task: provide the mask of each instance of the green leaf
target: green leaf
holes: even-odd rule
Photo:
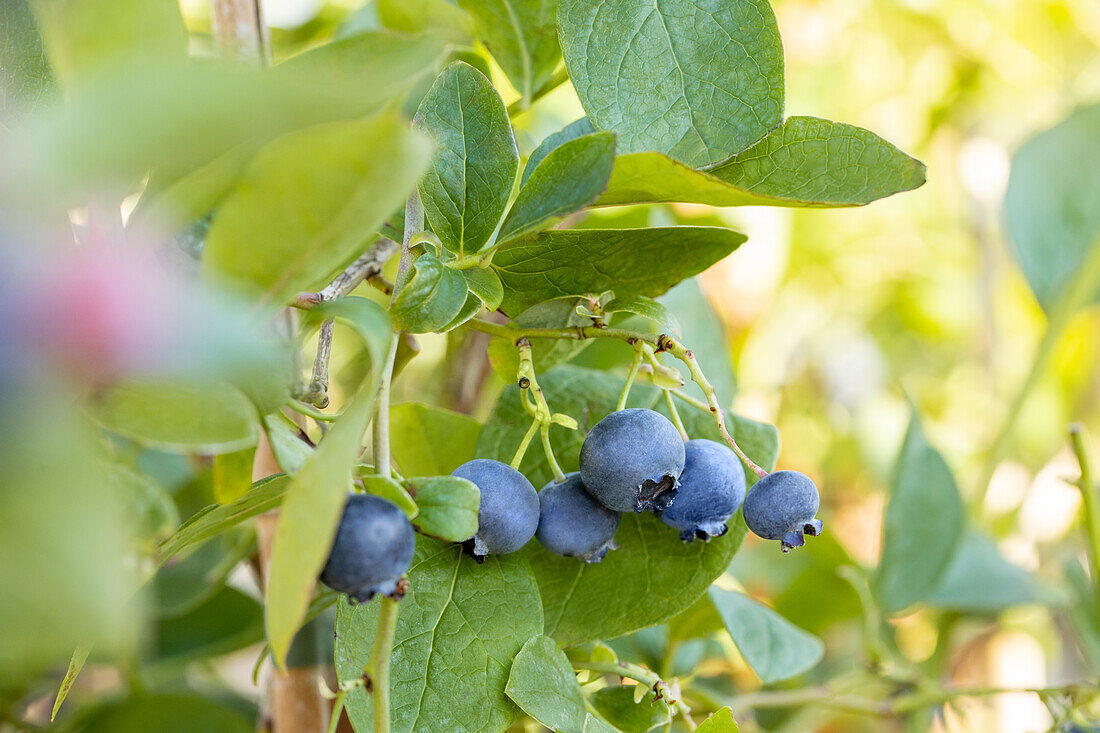
[[[74,682],[85,664],[92,648],[90,644],[82,644],[74,650],[63,679],[60,685],[51,710],[50,722],[53,722],[70,691]]]
[[[73,91],[89,76],[125,71],[139,65],[162,59],[183,59],[187,56],[188,32],[183,22],[178,2],[173,0],[32,0],[32,5],[53,67],[66,87]]]
[[[972,529],[964,535],[939,584],[926,600],[935,607],[974,613],[997,611],[1011,606],[1045,601],[1037,582],[1029,572],[1003,559],[992,540]]]
[[[314,289],[327,275],[350,262],[385,218],[406,196],[427,164],[429,152],[425,141],[408,131],[404,122],[390,114],[367,120],[335,123],[313,127],[281,138],[262,149],[248,165],[235,190],[219,209],[207,237],[202,258],[206,275],[214,279],[226,279],[247,290],[261,291],[269,304],[287,303],[299,290]]]
[[[472,14],[477,34],[523,98],[530,101],[533,94],[550,79],[561,57],[556,30],[557,0],[458,0],[458,5]]]
[[[109,461],[102,464],[103,480],[112,487],[118,497],[128,529],[133,538],[142,543],[159,541],[179,524],[178,510],[171,496],[157,483],[146,475],[116,462]]]
[[[926,442],[918,418],[914,413],[898,458],[891,495],[884,516],[882,555],[875,590],[884,611],[894,614],[931,595],[941,582],[963,534],[964,508],[951,470],[937,451]]]
[[[251,527],[237,526],[203,544],[193,551],[181,554],[168,563],[159,567],[155,574],[141,590],[141,602],[145,604],[157,618],[168,618],[187,613],[201,605],[224,586],[229,575],[241,562],[253,554],[256,548],[255,533]]]
[[[417,516],[419,509],[416,503],[405,489],[400,482],[393,478],[374,474],[374,467],[360,466],[357,470],[358,481],[362,484],[365,492],[384,498],[401,508],[410,520]]]
[[[159,545],[157,556],[158,566],[162,566],[170,559],[184,550],[198,545],[234,527],[243,521],[278,506],[281,502],[290,480],[288,476],[281,474],[258,480],[244,496],[230,504],[208,506],[198,512],[177,529],[175,533]]]
[[[714,632],[724,629],[724,624],[708,595],[702,595],[696,602],[679,614],[668,621],[669,637],[669,644],[677,644],[690,639],[705,638]]]
[[[656,152],[637,153],[618,157],[608,188],[596,205],[665,202],[686,202],[720,206],[769,206],[826,208],[864,205],[878,199],[919,187],[925,182],[925,166],[869,131],[854,126],[808,117],[792,117],[756,144],[710,171],[698,171]]]
[[[640,315],[669,330],[678,338],[681,334],[679,321],[670,309],[661,302],[642,296],[633,296],[624,298],[616,298],[606,304],[604,308],[605,313],[625,312]]]
[[[477,532],[480,503],[480,492],[477,486],[468,480],[451,475],[407,479],[406,486],[419,507],[419,513],[414,522],[414,527],[423,534],[446,541],[461,542],[471,538]]]
[[[474,449],[481,426],[477,421],[467,415],[420,403],[404,403],[392,406],[390,412],[391,453],[404,475],[438,476],[450,474],[453,470],[473,457]]]
[[[289,647],[305,616],[317,577],[325,562],[352,484],[353,469],[361,449],[361,441],[369,421],[382,377],[382,370],[374,368],[369,379],[363,384],[298,473],[290,481],[275,530],[266,594],[266,630],[274,661],[282,668]],[[345,298],[332,302],[323,313],[344,317],[363,334],[372,365],[383,364],[392,338],[387,317],[380,306],[363,298]]]
[[[460,254],[479,250],[495,230],[511,193],[518,166],[518,153],[507,112],[499,96],[488,79],[473,67],[461,62],[454,62],[443,70],[421,103],[414,120],[414,127],[428,134],[436,144],[436,152],[430,169],[418,186],[428,224],[445,247]]]
[[[492,262],[504,285],[505,295],[502,308],[506,313],[516,313],[544,300],[570,295],[581,296],[614,290],[618,297],[644,296],[657,297],[682,280],[706,269],[735,250],[747,238],[738,232],[716,227],[675,226],[658,228],[613,230],[558,230],[543,232],[516,242],[496,253]]]
[[[470,45],[474,30],[474,23],[470,15],[446,0],[378,0],[375,4],[380,21],[387,28],[410,34],[425,33],[434,35],[457,44]]]
[[[716,577],[724,572],[747,531],[739,516],[726,536],[704,543],[682,543],[677,534],[648,513],[640,515],[624,515],[615,537],[621,548],[609,553],[600,564],[587,564],[550,554],[532,542],[521,552],[529,558],[538,581],[546,622],[545,633],[564,646],[623,635],[659,623],[692,605]],[[552,410],[575,416],[581,423],[581,430],[568,430],[557,425],[550,427],[551,443],[564,471],[577,471],[580,447],[586,431],[615,408],[624,380],[599,371],[563,366],[540,375],[539,381]],[[521,407],[518,385],[505,388],[479,436],[477,456],[508,461],[530,424],[530,417]],[[739,441],[750,457],[767,467],[773,466],[777,446],[774,428],[762,426],[755,432],[748,427],[760,425],[741,419],[735,425]],[[519,469],[539,488],[553,479],[540,450],[533,448],[526,455]],[[650,385],[636,384],[632,391],[629,406],[653,408],[661,393]]]
[[[215,453],[233,452],[255,445],[259,434],[256,411],[246,397],[228,383],[193,383],[178,381],[134,380],[111,388],[97,398],[91,407],[93,416],[108,429],[144,444],[178,452]]]
[[[155,666],[178,665],[193,661],[227,654],[257,643],[263,640],[263,608],[255,599],[231,587],[224,586],[206,602],[185,614],[161,621],[156,627],[152,662]]]
[[[596,128],[615,131],[622,152],[658,151],[694,167],[714,165],[757,141],[782,121],[784,94],[783,55],[777,22],[767,0],[668,0],[658,3],[641,3],[632,0],[560,0],[559,33],[565,62],[581,102]]]
[[[414,264],[414,274],[391,305],[390,313],[397,329],[413,333],[424,333],[443,330],[460,312],[467,301],[468,289],[467,283],[461,272],[447,267],[434,254],[424,253],[418,257]]]
[[[213,483],[215,499],[221,504],[228,504],[238,499],[248,491],[252,483],[251,479],[255,449],[251,448],[241,451],[221,454],[215,457],[213,465]]]
[[[544,726],[558,733],[584,733],[585,720],[588,715],[583,697],[573,668],[565,654],[552,639],[542,634],[528,640],[513,661],[505,690],[508,696],[526,713]]]
[[[201,730],[205,733],[251,733],[255,727],[253,722],[234,709],[211,700],[188,694],[143,693],[120,701],[109,702],[80,717],[78,728],[83,733],[147,733],[152,730],[161,733],[190,733]]]
[[[1095,192],[1100,186],[1100,103],[1079,108],[1058,125],[1037,135],[1022,146],[1013,159],[1004,205],[1007,228],[1025,276],[1043,308],[1049,312],[1059,300],[1081,267],[1100,236],[1100,208],[1095,205]]]
[[[504,242],[543,228],[593,202],[607,187],[615,157],[615,137],[613,133],[601,132],[566,141],[547,155],[524,184],[503,223],[497,241]]]
[[[769,608],[743,594],[712,587],[708,593],[741,655],[765,685],[797,676],[815,666],[824,655],[824,646],[820,639],[791,624]]]
[[[696,733],[740,733],[740,729],[737,724],[729,707],[724,707],[715,712],[696,728]]]
[[[597,690],[590,698],[593,708],[617,730],[623,733],[644,733],[658,726],[668,724],[670,717],[668,705],[655,701],[653,692],[648,692],[639,704],[634,702],[635,687],[616,685]]]
[[[615,729],[590,713],[586,716],[583,733],[618,733]]]
[[[504,692],[510,666],[524,643],[541,632],[542,618],[537,587],[526,562],[520,555],[490,556],[481,566],[462,554],[461,547],[418,536],[416,554],[409,571],[410,591],[402,601],[396,627],[391,673],[392,730],[397,733],[453,733],[458,730],[476,730],[485,733],[503,733],[516,717],[515,708]],[[378,600],[356,606],[338,605],[336,663],[339,680],[359,679],[369,656],[377,620]],[[346,709],[356,730],[371,730],[372,699],[361,687],[347,696]]]
[[[546,157],[560,146],[568,141],[597,132],[587,117],[581,117],[558,131],[547,136],[530,155],[526,163],[521,179],[521,186],[525,186],[528,179]]]
[[[21,117],[27,110],[46,105],[55,99],[56,91],[53,72],[46,58],[41,39],[27,0],[10,0],[0,4],[0,121],[7,124]]]
[[[263,416],[263,422],[265,433],[273,453],[280,468],[285,472],[292,475],[298,472],[314,449],[299,436],[304,435],[297,427],[292,425],[279,414]]]
[[[470,292],[475,295],[488,310],[496,310],[500,305],[503,299],[503,286],[498,275],[492,269],[477,267],[461,270]]]

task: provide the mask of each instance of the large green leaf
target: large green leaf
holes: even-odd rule
[[[596,204],[601,205],[659,202],[687,202],[721,206],[840,207],[863,205],[887,196],[917,188],[925,182],[925,166],[873,133],[855,126],[808,117],[792,117],[756,144],[713,169],[701,172],[654,151],[621,156],[617,159],[607,190]]]
[[[1100,207],[1096,206],[1096,191],[1100,189],[1100,103],[1078,109],[1060,124],[1039,134],[1023,145],[1014,157],[1004,204],[1007,227],[1025,275],[1042,306],[1049,311],[1060,298],[1100,237]]]
[[[573,668],[565,654],[551,638],[540,634],[528,640],[513,661],[505,692],[523,711],[543,725],[556,733],[583,733],[587,714],[584,700]]]
[[[443,330],[457,317],[467,301],[469,292],[467,281],[461,272],[445,266],[438,257],[430,253],[424,253],[414,262],[414,274],[392,303],[390,311],[396,329],[412,333],[424,333]]]
[[[255,409],[242,393],[227,383],[222,383],[142,380],[129,382],[113,387],[98,397],[92,405],[92,415],[109,429],[145,444],[182,452],[219,453],[241,450],[255,444],[259,436],[258,418]]]
[[[694,167],[716,164],[758,140],[782,121],[784,95],[783,54],[776,20],[767,0],[662,0],[656,3],[633,0],[560,0],[559,31],[565,61],[580,100],[596,128],[615,131],[622,152],[658,151]]]
[[[434,476],[421,478],[411,478],[406,481],[406,487],[415,500],[420,512],[413,521],[415,529],[434,538],[452,542],[462,542],[471,538],[477,532],[480,503],[480,491],[475,483],[455,476]]]
[[[745,535],[745,525],[738,516],[726,536],[707,542],[682,543],[677,534],[648,513],[641,515],[624,515],[615,538],[621,548],[609,553],[600,564],[587,564],[550,554],[531,542],[524,551],[537,577],[546,621],[546,634],[565,646],[629,633],[658,623],[689,607],[726,568]],[[552,410],[574,416],[581,424],[581,430],[571,431],[556,425],[551,427],[551,441],[560,464],[567,471],[577,470],[580,448],[586,430],[615,408],[623,383],[622,379],[599,371],[563,366],[541,375],[539,381]],[[477,455],[507,462],[530,424],[530,417],[521,406],[518,386],[505,388],[479,438]],[[774,465],[777,448],[775,429],[738,417],[730,423],[747,454],[766,468]],[[553,478],[538,447],[528,450],[520,470],[540,488]],[[640,383],[633,388],[629,406],[653,407],[660,395],[657,389]],[[686,422],[694,419],[691,414],[709,415],[693,408],[684,414]]]
[[[953,558],[964,529],[964,508],[951,470],[938,452],[926,442],[918,418],[914,413],[898,458],[890,499],[885,511],[882,555],[875,589],[883,609],[889,613],[900,612],[913,603],[925,599],[936,590]]]
[[[504,693],[510,667],[525,642],[542,631],[542,617],[537,588],[526,561],[520,555],[490,556],[481,566],[463,554],[460,547],[420,536],[409,573],[410,591],[400,603],[391,668],[391,708],[393,733],[452,733],[463,730],[503,733],[515,719],[515,707]],[[338,606],[336,664],[340,680],[359,679],[369,658],[377,621],[379,601],[368,604]],[[357,731],[371,731],[372,699],[362,688],[356,688],[347,698],[346,709]]]
[[[927,599],[928,603],[939,608],[973,612],[991,612],[1015,605],[1040,602],[1045,600],[1037,581],[1030,573],[1004,559],[990,539],[977,531],[968,531],[963,537],[939,584]]]
[[[605,132],[586,135],[569,141],[556,148],[543,160],[524,184],[501,227],[497,240],[503,242],[547,226],[556,220],[580,209],[594,200],[606,189],[614,161],[615,135]]]
[[[741,655],[765,685],[797,676],[815,666],[824,655],[824,645],[817,637],[793,625],[767,607],[743,594],[714,587],[708,593]]]
[[[80,717],[79,729],[84,733],[148,733],[153,730],[162,733],[192,733],[200,730],[206,733],[251,733],[255,728],[253,722],[236,710],[211,700],[192,695],[178,694],[146,693],[123,700],[108,703]]]
[[[519,240],[496,253],[492,262],[504,285],[505,293],[502,309],[508,313],[517,313],[541,301],[569,295],[580,296],[613,290],[617,297],[642,296],[657,297],[681,281],[706,269],[735,250],[747,238],[736,231],[715,227],[677,226],[643,229],[603,230],[551,230]]]
[[[182,60],[187,55],[188,35],[177,0],[31,0],[52,65],[65,85],[74,91],[87,76],[117,72],[125,73],[126,69],[160,59]]]
[[[506,109],[495,89],[482,73],[462,62],[454,62],[444,69],[422,101],[414,120],[414,126],[429,135],[436,144],[436,152],[430,169],[418,186],[428,224],[446,248],[459,253],[476,251],[482,247],[496,228],[511,193],[518,166],[518,153]]]
[[[224,586],[203,604],[187,613],[161,621],[156,627],[151,661],[158,666],[183,664],[192,661],[227,654],[263,640],[263,607],[254,598],[228,586]]]
[[[352,475],[382,376],[382,370],[375,368],[298,473],[290,481],[276,527],[266,593],[266,630],[274,661],[282,666],[290,645],[305,616],[317,577],[328,555],[347,496],[352,487]],[[323,314],[347,320],[364,339],[373,365],[383,364],[392,339],[388,317],[379,305],[362,298],[343,298],[324,305]]]
[[[207,236],[202,262],[207,275],[215,279],[226,279],[245,289],[262,292],[267,303],[286,303],[297,291],[318,285],[322,279],[357,255],[363,244],[410,191],[429,160],[427,141],[409,132],[405,123],[395,116],[387,114],[369,120],[335,123],[313,127],[281,138],[262,149],[248,165],[234,191],[222,204]]]
[[[458,0],[458,4],[473,16],[476,32],[523,98],[529,101],[534,93],[549,80],[561,57],[556,31],[557,0]]]
[[[478,422],[467,415],[420,403],[402,403],[392,407],[390,411],[391,452],[403,474],[409,476],[429,476],[448,475],[456,468],[472,458],[480,427]]]
[[[30,109],[48,103],[56,95],[53,73],[45,56],[41,39],[27,0],[8,0],[0,4],[0,122],[9,124]]]

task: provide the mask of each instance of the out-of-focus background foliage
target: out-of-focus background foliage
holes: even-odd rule
[[[1065,424],[1078,419],[1100,436],[1100,315],[1094,307],[1075,316],[1016,422],[984,497],[978,485],[1013,396],[1027,374],[1047,321],[1016,263],[1003,226],[1002,202],[1012,154],[1024,139],[1064,118],[1075,106],[1100,99],[1100,4],[1094,0],[772,0],[786,48],[787,112],[844,120],[874,130],[928,165],[926,186],[865,208],[817,211],[679,206],[600,210],[589,216],[631,223],[718,219],[749,234],[749,243],[701,277],[703,291],[723,323],[735,375],[710,374],[740,414],[777,424],[783,439],[781,465],[807,472],[821,487],[826,534],[795,555],[780,559],[774,546],[749,538],[721,585],[740,586],[826,642],[826,660],[802,682],[839,677],[862,662],[864,621],[856,591],[836,571],[846,565],[876,566],[881,544],[881,520],[894,464],[913,403],[923,418],[926,435],[951,466],[977,523],[993,535],[1003,556],[1035,573],[1056,600],[1067,586],[1065,563],[1080,554],[1078,490],[1061,479],[1078,471],[1065,442]],[[968,615],[925,609],[891,621],[900,655],[945,680],[968,686],[1044,687],[1082,678],[1087,653],[1069,630],[1073,600],[1062,596],[1062,606],[1022,606],[994,614]],[[264,0],[276,60],[298,53],[352,23],[373,26],[372,8],[354,0]],[[959,702],[939,716],[913,720],[912,730],[1018,732],[1047,730],[1054,720],[1037,695],[1019,694]],[[583,112],[568,83],[514,119],[521,155]],[[771,730],[879,731],[891,728],[883,720],[815,709],[800,712],[762,711],[758,719]],[[717,695],[749,692],[760,685],[726,638],[718,654],[693,670]],[[446,337],[424,337],[421,355],[395,387],[395,401],[426,398],[425,385],[449,383],[440,368],[448,346]],[[259,646],[254,644],[205,671],[247,698],[260,695],[249,677]],[[209,47],[209,4],[203,0],[180,0],[196,47]],[[615,643],[643,661],[668,641],[660,628]],[[353,339],[337,338],[333,369],[338,393],[341,370],[355,370]],[[600,344],[579,358],[607,365],[630,356]],[[699,657],[700,643],[684,644],[673,673],[688,674]],[[492,382],[469,409],[483,417],[502,384]],[[117,685],[111,677],[89,675],[93,691]],[[179,467],[166,464],[149,468],[166,477]],[[504,91],[508,84],[499,72],[493,80]],[[259,619],[251,619],[250,634],[259,634]]]

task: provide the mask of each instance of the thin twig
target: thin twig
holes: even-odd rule
[[[557,461],[549,437],[549,428],[553,421],[553,417],[542,389],[537,380],[533,362],[533,355],[530,341],[525,338],[520,338],[515,342],[519,353],[519,363],[517,379],[521,389],[526,390],[530,393],[534,401],[534,421],[538,424],[547,461],[556,481],[560,482],[565,479],[565,475]],[[531,412],[524,396],[520,397],[526,409]]]
[[[629,662],[573,662],[574,670],[595,672],[600,674],[616,676],[635,680],[655,692],[656,696],[671,708],[675,713],[683,716],[686,721],[691,721],[690,709],[680,698],[676,693],[678,686],[671,685],[654,672],[638,665]]]
[[[635,353],[622,391],[616,407],[616,411],[623,410],[626,406],[627,401],[633,384],[641,364],[645,344],[641,341],[635,341],[633,344]]]

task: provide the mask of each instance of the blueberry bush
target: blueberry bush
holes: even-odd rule
[[[1084,525],[1062,589],[1051,589],[1001,555],[978,508],[1027,398],[1068,323],[1100,293],[1100,107],[1085,107],[1024,145],[1014,159],[1003,212],[1019,264],[1050,322],[1038,356],[992,445],[976,497],[962,490],[913,409],[884,509],[881,561],[870,567],[843,556],[813,480],[782,455],[777,428],[731,412],[735,384],[725,342],[693,278],[739,249],[747,237],[706,212],[722,207],[855,208],[923,186],[926,166],[869,130],[816,117],[785,115],[784,49],[769,0],[381,0],[273,50],[258,0],[212,0],[208,27],[187,27],[176,0],[15,0],[3,4],[0,32],[0,339],[0,432],[0,726],[21,729],[246,731],[254,728],[252,703],[217,678],[215,660],[247,648],[256,667],[300,686],[276,694],[320,705],[308,724],[269,703],[259,721],[278,730],[608,732],[824,729],[838,712],[885,730],[925,731],[965,701],[1007,691],[945,682],[940,651],[917,663],[899,651],[900,618],[930,608],[942,629],[1025,605],[1060,614],[1079,654],[1074,682],[1036,690],[1058,731],[1090,730],[1100,719],[1100,506],[1083,428],[1071,428]],[[767,572],[799,578],[779,614],[726,574],[749,531],[774,547]],[[840,604],[863,629],[846,654],[831,652],[807,619]],[[527,117],[542,100],[573,92],[583,116],[535,138]],[[92,671],[117,670],[122,693],[65,701]],[[722,671],[733,657],[758,683],[748,692]]]

